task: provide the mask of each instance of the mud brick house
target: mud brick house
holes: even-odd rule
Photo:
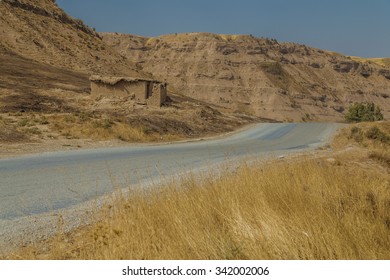
[[[167,84],[159,81],[139,78],[123,77],[114,77],[92,76],[90,77],[91,85],[91,93],[92,97],[110,97],[114,96],[117,97],[133,97],[137,103],[144,104],[155,107],[160,107],[166,101],[167,95]]]

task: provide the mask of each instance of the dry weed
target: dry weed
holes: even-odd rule
[[[355,150],[337,155],[334,161],[319,158],[290,161],[273,161],[249,165],[244,163],[234,172],[223,172],[213,176],[213,172],[201,179],[191,176],[182,180],[174,180],[169,184],[153,189],[149,192],[131,191],[125,195],[115,195],[98,214],[100,220],[92,225],[78,229],[66,234],[60,233],[53,239],[20,250],[10,258],[43,259],[390,259],[390,177],[383,167],[389,160],[388,147],[382,142],[367,138],[363,132],[364,153],[356,154]],[[342,143],[349,145],[355,141],[348,133],[338,137],[334,145]],[[387,136],[390,127],[387,123],[374,124]],[[363,124],[361,130],[367,131],[373,125]],[[370,151],[367,147],[377,147]]]
[[[42,252],[35,248],[29,248],[18,254],[24,258],[77,259],[390,259],[390,194],[389,177],[385,174],[380,177],[357,171],[353,176],[345,176],[352,171],[345,166],[340,166],[317,160],[305,160],[294,164],[270,162],[266,164],[240,167],[235,174],[225,174],[220,179],[207,178],[173,183],[155,190],[150,193],[133,192],[129,195],[116,197],[101,213],[102,219],[96,224],[65,235],[61,234],[49,242],[46,248],[58,248]]]

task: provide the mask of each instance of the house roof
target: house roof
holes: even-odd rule
[[[128,77],[108,76],[105,76],[93,75],[91,76],[90,76],[89,80],[96,83],[100,83],[113,86],[123,81],[132,83],[133,82],[148,82],[163,83],[163,82],[151,79],[140,78]]]

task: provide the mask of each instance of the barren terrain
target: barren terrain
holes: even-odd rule
[[[196,33],[174,34],[150,38],[118,33],[102,33],[103,40],[119,52],[147,71],[153,73],[157,78],[166,80],[177,91],[191,97],[253,115],[284,121],[342,121],[344,112],[352,102],[372,101],[382,106],[385,117],[390,116],[390,70],[386,59],[365,59],[351,58],[340,54],[293,43],[280,43],[273,39],[256,37],[249,35],[222,35],[206,33]]]
[[[356,101],[371,101],[381,105],[386,118],[390,112],[389,97],[390,72],[387,59],[369,59],[353,58],[292,43],[280,43],[272,39],[258,38],[248,35],[220,35],[204,33],[175,34],[151,38],[120,34],[99,34],[79,20],[68,15],[50,0],[5,0],[0,3],[0,129],[0,157],[27,152],[122,144],[129,142],[159,142],[200,137],[231,131],[246,124],[261,121],[342,121],[344,112],[350,104]],[[169,100],[160,110],[137,105],[131,97],[91,98],[89,78],[91,74],[151,77],[168,82]]]
[[[21,0],[5,0],[0,3],[0,98],[0,157],[41,151],[119,145],[130,142],[160,142],[211,135],[232,130],[252,122],[261,121],[258,117],[248,116],[220,106],[211,105],[178,93],[170,92],[168,102],[159,110],[136,104],[132,98],[91,98],[89,76],[95,74],[117,75],[148,78],[152,76],[107,45],[97,33],[82,22],[66,14],[50,0],[25,1]]]
[[[105,44],[97,33],[91,28],[87,26],[80,20],[72,17],[68,15],[57,6],[53,0],[35,0],[31,1],[23,0],[2,0],[0,3],[0,52],[7,51],[11,51],[15,54],[38,62],[66,69],[70,69],[79,72],[107,73],[112,74],[145,75],[132,63]]]
[[[203,33],[172,34],[153,38],[114,33],[99,34],[79,20],[68,15],[51,0],[0,0],[0,156],[3,166],[2,186],[5,193],[3,207],[9,211],[14,207],[23,207],[23,200],[33,202],[30,211],[40,203],[50,210],[50,203],[36,194],[39,203],[31,201],[28,192],[46,187],[47,193],[53,194],[56,179],[68,185],[61,190],[81,204],[77,184],[83,188],[83,180],[66,181],[61,168],[64,153],[79,156],[100,151],[57,152],[88,148],[108,148],[99,159],[100,167],[111,179],[105,156],[118,156],[107,147],[128,146],[130,142],[149,143],[196,139],[223,134],[249,124],[261,122],[326,122],[343,121],[343,114],[353,102],[371,101],[382,107],[385,118],[390,118],[390,58],[368,58],[352,57],[293,43],[281,43],[269,38],[257,38],[251,35],[230,35]],[[251,154],[247,147],[269,144],[270,150],[279,152],[277,159],[255,163],[251,161],[222,165],[221,169],[211,167],[202,178],[191,174],[147,193],[131,188],[104,198],[71,209],[15,219],[0,219],[1,241],[14,251],[1,251],[0,259],[336,259],[390,259],[390,219],[389,168],[390,126],[388,122],[352,125],[341,132],[330,145],[319,147],[305,158],[284,156],[289,152],[327,141],[320,127],[331,127],[337,124],[281,124],[288,129],[249,134],[243,139],[230,137],[235,146],[210,145],[202,141],[193,145],[173,144],[183,149],[175,156],[185,158],[188,153],[187,147],[203,145],[202,150],[193,149],[189,159],[200,165],[201,159],[192,156],[213,156],[219,160],[241,150]],[[152,78],[168,82],[168,101],[158,109],[135,103],[133,97],[91,97],[89,76],[93,74]],[[49,177],[45,187],[35,177],[54,173],[42,172],[35,164],[40,155],[28,156],[24,154],[48,152],[52,150],[61,163],[57,171],[62,176]],[[146,160],[140,154],[137,163],[146,164],[158,175],[155,160],[161,153],[156,145],[157,155]],[[289,127],[309,127],[312,139],[299,131],[292,135],[305,139],[303,144],[290,134]],[[126,175],[137,170],[119,160],[115,164]],[[73,164],[70,175],[85,174],[85,169]],[[89,164],[89,157],[86,164],[92,174],[90,182],[99,171]],[[20,163],[19,170],[11,171],[9,162]],[[281,151],[278,137],[288,144]],[[56,167],[44,160],[48,171]],[[12,193],[18,204],[6,199]],[[19,171],[26,167],[34,166],[29,172]],[[26,188],[26,192],[17,187],[17,181]],[[133,147],[116,148],[120,153]],[[105,194],[111,185],[104,184]],[[27,211],[22,215],[35,214]]]
[[[82,208],[71,215],[59,212],[44,216],[30,226],[41,227],[38,231],[23,238],[28,243],[11,253],[6,251],[0,258],[13,259],[209,259],[334,259],[370,260],[390,259],[390,225],[389,158],[390,128],[389,123],[381,123],[353,125],[344,129],[333,141],[331,146],[324,147],[310,154],[256,162],[242,162],[239,167],[228,162],[219,169],[208,170],[200,179],[192,174],[147,192],[129,188],[130,195],[121,192],[108,198],[103,208],[90,212]],[[17,224],[16,228],[23,229],[23,224]],[[95,222],[85,226],[91,220]],[[22,220],[25,224],[30,220]]]

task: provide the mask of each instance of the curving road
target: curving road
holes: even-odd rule
[[[172,176],[185,171],[203,168],[223,161],[227,158],[234,159],[251,156],[264,156],[271,153],[277,155],[310,149],[324,144],[340,125],[325,123],[301,123],[299,124],[260,124],[235,134],[222,138],[203,141],[157,145],[136,145],[128,147],[73,151],[48,153],[0,160],[0,220],[11,220],[34,214],[43,213],[76,205],[111,192],[116,188],[140,185],[156,181],[165,176]]]

